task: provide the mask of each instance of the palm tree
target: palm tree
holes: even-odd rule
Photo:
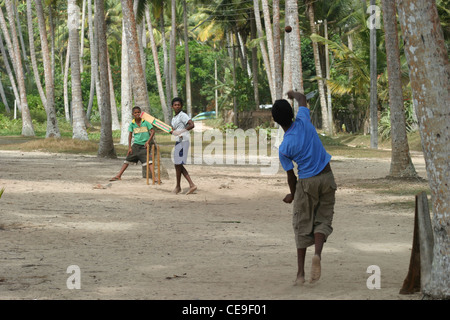
[[[135,103],[135,105],[140,106],[143,111],[150,112],[145,76],[142,67],[141,58],[137,36],[137,32],[135,16],[133,12],[133,5],[132,0],[121,0],[124,25],[128,50],[129,66],[131,70],[133,70],[131,77],[132,86]]]
[[[191,85],[190,74],[189,51],[188,27],[187,16],[187,11],[186,0],[183,0],[183,11],[184,33],[184,37],[185,55],[186,77],[186,100],[187,112],[189,116],[192,116]]]
[[[435,299],[450,299],[450,294],[448,284],[450,283],[449,260],[450,237],[449,233],[450,217],[449,213],[450,197],[450,186],[448,182],[449,162],[448,164],[450,134],[449,127],[448,101],[450,101],[449,87],[450,83],[450,68],[447,51],[435,1],[396,0],[397,9],[404,42],[404,50],[410,69],[410,78],[414,104],[418,117],[422,144],[431,193],[432,206],[434,214],[432,224],[434,243],[433,255],[429,279],[422,279],[424,283],[423,294]],[[416,21],[412,25],[411,21]]]
[[[76,0],[68,0],[68,19],[69,39],[70,55],[71,71],[72,93],[72,117],[73,139],[88,140],[88,136],[85,124],[85,115],[82,101],[80,68],[79,61],[79,36],[78,32],[79,16],[79,8],[76,4]]]
[[[51,60],[49,49],[43,9],[42,5],[41,0],[35,0],[37,16],[38,18],[39,30],[41,42],[42,52],[44,67],[44,73],[46,92],[46,104],[47,122],[46,137],[61,137],[56,116],[55,104],[54,83]],[[32,33],[28,36],[32,37]]]
[[[13,58],[12,60],[15,67],[16,75],[19,88],[20,96],[20,102],[22,118],[22,135],[27,136],[35,136],[34,128],[32,123],[30,111],[29,111],[25,85],[25,77],[23,69],[19,45],[17,34],[14,22],[14,17],[12,4],[11,0],[6,0],[6,8],[10,24],[11,32],[12,43],[10,51]],[[9,36],[2,10],[0,9],[0,16],[2,27],[4,33],[5,39],[11,43],[11,39],[9,39]]]
[[[314,59],[318,85],[321,109],[322,117],[322,128],[327,134],[332,135],[332,129],[329,124],[328,117],[328,113],[324,87],[324,82],[322,79],[322,70],[320,60],[318,47],[317,42],[313,40],[312,43],[313,47]],[[308,16],[309,20],[311,34],[317,34],[315,23],[314,4],[312,0],[304,0],[307,7]]]
[[[385,41],[388,70],[389,84],[389,101],[391,120],[391,136],[392,150],[390,172],[389,176],[396,177],[418,177],[410,156],[406,127],[403,99],[403,93],[401,79],[401,70],[399,49],[398,42],[397,25],[395,3],[391,1],[382,0],[383,16],[385,35]]]
[[[378,109],[377,86],[377,60],[376,29],[374,21],[370,21],[370,80],[370,138],[371,136],[370,143],[371,148],[376,149],[378,148]],[[375,0],[370,0],[370,7],[374,9],[376,2]],[[376,11],[371,14],[373,15]]]
[[[164,116],[164,121],[169,124],[171,120],[170,114],[172,113],[168,108],[164,91],[164,87],[162,81],[161,72],[158,58],[158,54],[155,40],[153,32],[153,28],[150,13],[148,2],[147,4],[146,11],[145,11],[147,22],[149,29],[149,36],[152,53],[154,62],[157,82],[159,96]]]
[[[170,48],[169,52],[170,58],[169,57],[170,67],[170,75],[171,79],[172,93],[173,97],[178,96],[177,88],[176,55],[176,0],[171,0],[171,23],[170,44]]]
[[[100,92],[98,93],[102,96],[101,100],[103,104],[101,108],[101,132],[98,153],[98,157],[117,158],[115,151],[112,134],[112,126],[111,107],[108,64],[109,56],[107,52],[106,29],[105,17],[104,0],[95,0],[96,18],[98,46],[99,58]]]

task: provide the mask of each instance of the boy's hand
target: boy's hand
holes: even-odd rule
[[[292,203],[293,199],[294,201],[294,196],[291,194],[287,194],[283,200],[285,203]]]
[[[131,145],[128,149],[127,154],[127,156],[132,153],[132,150]]]

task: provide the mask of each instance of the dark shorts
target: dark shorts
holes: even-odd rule
[[[143,164],[141,165],[146,165],[147,157],[147,148],[143,145],[133,144],[132,147],[132,153],[127,156],[124,162],[125,163],[136,163],[139,161]],[[149,163],[152,163],[151,152],[149,152]]]
[[[297,248],[305,248],[314,244],[314,233],[321,233],[325,235],[325,239],[333,232],[332,221],[334,213],[335,197],[335,193],[337,188],[333,174],[331,170],[328,171],[306,179],[298,179],[296,187],[296,192],[294,197],[293,216],[293,226],[295,235],[295,239]]]

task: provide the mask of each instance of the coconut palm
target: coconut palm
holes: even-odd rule
[[[52,71],[51,59],[49,50],[48,41],[45,22],[44,13],[42,5],[41,0],[35,0],[37,16],[38,17],[39,31],[41,43],[44,68],[44,75],[46,91],[46,106],[47,120],[46,137],[60,137],[61,135],[58,126],[56,115],[55,105],[54,82]],[[28,35],[32,38],[32,33]]]
[[[30,111],[29,111],[25,85],[25,77],[17,35],[15,24],[14,13],[13,5],[11,0],[5,0],[5,4],[7,12],[9,23],[11,30],[11,37],[10,37],[6,26],[6,22],[4,18],[2,11],[0,7],[0,16],[2,27],[6,41],[10,43],[11,48],[9,49],[13,58],[12,60],[16,74],[20,95],[20,101],[22,120],[22,135],[27,136],[35,136],[34,128],[32,123]]]
[[[80,10],[76,4],[76,0],[68,0],[68,21],[69,37],[70,55],[71,71],[72,93],[72,119],[73,139],[88,140],[88,136],[85,124],[85,113],[83,107],[81,88],[81,78],[79,60],[79,35],[78,31],[79,17]]]
[[[403,98],[403,94],[401,78],[401,71],[399,47],[398,43],[397,26],[395,3],[391,1],[382,0],[383,16],[385,36],[385,41],[389,80],[389,101],[391,120],[391,136],[392,150],[390,170],[390,176],[395,177],[418,177],[409,153],[409,149],[406,126]]]
[[[433,217],[432,224],[433,235],[432,254],[431,270],[423,270],[425,277],[421,278],[423,284],[422,291],[425,295],[435,299],[450,299],[448,283],[450,283],[449,262],[448,258],[450,245],[449,227],[450,223],[449,207],[450,203],[450,187],[448,181],[448,164],[450,133],[448,125],[449,116],[448,109],[450,78],[450,67],[447,51],[435,1],[397,0],[396,5],[404,42],[404,50],[410,69],[410,78],[415,107],[418,117],[422,144],[431,193]],[[424,262],[428,255],[424,254]],[[415,25],[410,23],[416,21]]]
[[[109,72],[109,64],[108,62],[109,58],[107,50],[106,31],[104,0],[95,0],[96,18],[98,46],[99,60],[99,70],[100,90],[99,94],[102,96],[101,100],[103,104],[101,108],[101,132],[98,153],[98,157],[117,158],[113,142],[112,131],[111,102],[110,97]]]

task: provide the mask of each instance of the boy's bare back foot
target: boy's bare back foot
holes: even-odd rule
[[[188,191],[187,190],[186,195],[190,194],[197,190],[197,186],[193,185],[195,186],[190,187]]]
[[[321,259],[318,255],[314,255],[312,259],[311,276],[310,283],[314,283],[318,281],[320,279],[321,273]]]
[[[297,276],[296,280],[295,280],[293,285],[296,286],[303,286],[305,282],[305,280],[304,276],[299,276],[301,275]]]
[[[172,192],[172,193],[177,194],[181,192],[181,188],[180,187],[176,187]]]

